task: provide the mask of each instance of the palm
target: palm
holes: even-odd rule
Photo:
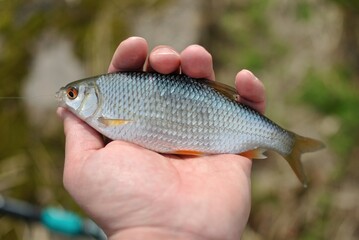
[[[94,152],[84,161],[80,171],[76,171],[76,185],[77,190],[74,197],[101,225],[106,227],[106,232],[113,232],[117,229],[153,225],[174,228],[186,229],[197,234],[205,235],[203,221],[218,227],[215,233],[220,234],[229,234],[229,228],[239,231],[243,228],[249,213],[249,196],[248,176],[243,172],[243,168],[250,168],[250,160],[238,156],[230,155],[195,157],[182,157],[170,155],[162,155],[125,142],[115,141],[103,148]],[[222,218],[232,218],[236,216],[235,226],[224,226],[220,223],[228,223]],[[204,219],[193,222],[188,218],[194,213]],[[122,219],[119,226],[117,219]],[[87,189],[88,184],[93,186]],[[208,228],[209,232],[215,229]]]

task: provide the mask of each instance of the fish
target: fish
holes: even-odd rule
[[[204,79],[197,79],[181,74],[166,74],[143,72],[116,72],[91,77],[69,83],[55,94],[60,106],[66,108],[93,128],[109,139],[127,141],[160,153],[198,156],[218,154],[237,154],[251,158],[265,158],[264,151],[273,150],[285,158],[304,187],[307,187],[307,179],[301,161],[301,154],[308,152],[316,151],[324,147],[323,142],[310,138],[304,137],[283,128],[265,116],[248,106],[238,102],[238,94],[235,89],[222,83]]]

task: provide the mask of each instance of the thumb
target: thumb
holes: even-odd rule
[[[65,165],[67,161],[74,161],[79,162],[87,155],[94,151],[95,151],[104,147],[104,143],[102,137],[99,133],[69,111],[59,106],[57,113],[62,119],[64,123],[64,132],[66,137],[65,154]]]

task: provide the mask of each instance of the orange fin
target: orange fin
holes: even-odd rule
[[[99,116],[98,121],[101,123],[107,126],[117,126],[126,124],[132,121],[129,120],[117,119],[110,119],[102,117],[100,117]]]
[[[291,152],[287,155],[282,156],[287,160],[287,161],[295,173],[298,178],[306,189],[307,185],[307,180],[306,176],[304,172],[303,166],[300,159],[302,154],[306,152],[311,152],[319,150],[325,147],[323,143],[317,140],[300,136],[294,133],[292,133],[294,136],[294,144]]]
[[[238,154],[240,155],[247,158],[252,159],[264,159],[268,157],[264,155],[264,152],[267,150],[260,148],[258,148],[256,149],[251,150],[244,152]]]
[[[206,154],[204,153],[199,151],[193,150],[176,150],[172,152],[171,153],[171,154],[182,155],[198,156],[202,156]]]

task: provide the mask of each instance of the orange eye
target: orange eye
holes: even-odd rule
[[[71,100],[75,99],[78,95],[78,90],[74,87],[69,87],[66,91],[67,97]]]

